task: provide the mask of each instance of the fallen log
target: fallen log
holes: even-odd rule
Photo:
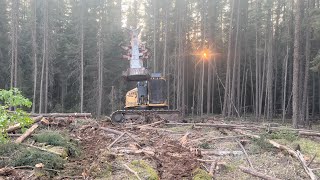
[[[25,134],[24,132],[20,137],[15,140],[15,143],[21,143],[29,136],[35,131],[35,128],[36,130],[39,126],[38,124],[34,124],[34,125],[30,127],[26,132],[25,130]]]
[[[155,156],[155,152],[150,150],[146,150],[142,149],[140,150],[124,149],[119,149],[116,151],[122,154],[144,154],[152,156]]]
[[[140,130],[149,130],[160,131],[172,133],[177,133],[177,132],[166,129],[160,128],[151,127],[147,126],[143,126],[145,127],[139,127]]]
[[[196,126],[213,127],[218,128],[235,129],[240,129],[247,128],[246,126],[242,125],[225,124],[218,124],[202,123],[165,123],[165,125],[185,126]]]
[[[123,133],[123,132],[109,128],[103,127],[98,128],[100,129],[107,132],[119,135],[122,135]]]
[[[149,127],[161,124],[161,123],[165,122],[165,120],[162,120],[152,123],[139,126],[137,127],[140,128],[141,128],[149,126]]]
[[[303,131],[299,131],[299,135],[306,136],[315,136],[320,137],[320,133],[314,132]]]
[[[311,180],[316,180],[318,179],[316,175],[313,173],[312,169],[308,167],[303,156],[300,151],[295,151],[292,149],[286,146],[280,144],[272,140],[266,139],[265,139],[266,141],[275,147],[281,150],[283,150],[290,154],[292,156],[296,158],[300,163],[303,167],[305,171],[309,176]],[[249,133],[239,130],[234,130],[234,131],[252,138],[259,139],[260,139],[260,136],[256,135],[253,135]]]
[[[248,168],[241,166],[239,167],[242,172],[249,174],[253,176],[258,177],[265,180],[281,180],[275,177],[270,176],[257,171],[251,168]]]
[[[37,114],[31,113],[30,116],[40,116],[40,115],[44,117],[74,117],[81,118],[92,117],[92,114],[90,113],[51,113]]]
[[[22,128],[20,124],[21,123],[18,123],[14,125],[9,127],[6,131],[8,133],[15,131]],[[38,122],[44,117],[42,116],[36,116],[38,117],[33,117],[32,119],[32,123],[30,124],[33,124]]]
[[[225,136],[213,138],[209,137],[204,137],[192,140],[190,141],[193,142],[199,142],[203,140],[206,140],[206,142],[209,142],[217,140],[229,139],[233,140],[233,139],[242,137],[246,137],[246,135],[240,135],[236,136]]]
[[[243,155],[243,152],[241,151],[224,151],[208,150],[201,150],[201,154],[204,155],[209,155],[222,156],[226,156],[230,155],[235,156]]]

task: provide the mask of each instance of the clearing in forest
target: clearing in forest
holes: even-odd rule
[[[9,133],[10,142],[0,145],[0,179],[146,179],[193,179],[197,180],[204,179],[304,179],[315,179],[319,177],[320,155],[319,133],[311,130],[298,130],[287,128],[276,123],[257,123],[242,121],[226,121],[218,117],[209,117],[200,123],[169,123],[162,119],[156,119],[150,124],[125,123],[121,124],[113,124],[108,120],[96,120],[88,118],[60,117],[46,117],[39,122],[39,127],[35,129],[31,136],[19,144],[13,143],[21,134],[19,129]]]

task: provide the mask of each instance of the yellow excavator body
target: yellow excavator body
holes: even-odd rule
[[[126,97],[125,106],[126,109],[133,108],[137,107],[138,105],[138,90],[139,89],[135,88],[131,90],[126,93]]]

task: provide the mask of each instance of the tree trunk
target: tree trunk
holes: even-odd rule
[[[102,26],[103,16],[104,14],[102,8],[104,7],[100,7],[99,27],[98,32],[97,38],[98,42],[97,46],[98,50],[98,55],[97,53],[98,59],[98,64],[97,62],[98,68],[98,80],[97,84],[98,88],[97,105],[97,117],[100,117],[102,112],[102,104],[103,80],[103,42],[103,37],[102,32],[103,34]]]
[[[12,1],[11,18],[12,22],[11,23],[11,77],[10,88],[16,88],[17,86],[17,77],[18,59],[18,37],[19,19],[19,0],[14,0]]]
[[[84,0],[81,0],[81,4],[80,21],[80,35],[81,57],[80,68],[81,66],[80,75],[80,110],[81,114],[83,112],[84,96]]]
[[[234,30],[233,26],[234,26],[233,22],[235,5],[236,0],[232,0],[231,3],[231,11],[230,22],[228,42],[228,46],[227,63],[226,68],[227,68],[225,84],[225,88],[224,99],[222,115],[225,117],[227,114],[228,109],[230,103],[230,95],[231,71],[231,65],[233,42],[233,36]]]
[[[44,108],[44,112],[47,113],[48,109],[48,95],[49,77],[49,58],[48,39],[49,38],[48,31],[48,13],[49,9],[48,8],[48,1],[45,1],[45,14],[44,18],[45,22],[45,36],[44,34],[45,42],[45,75],[45,97]]]
[[[235,41],[234,52],[233,65],[232,80],[231,87],[230,102],[228,110],[228,117],[229,117],[233,114],[234,110],[237,111],[237,109],[233,109],[233,107],[236,107],[235,100],[236,82],[236,72],[239,67],[238,68],[238,63],[240,59],[239,54],[238,56],[239,50],[239,46],[240,48],[239,42],[239,38],[240,20],[240,1],[234,4],[237,5],[237,13],[236,30]]]
[[[37,80],[37,60],[37,24],[37,0],[33,0],[33,9],[32,18],[33,22],[32,29],[32,44],[33,62],[34,67],[33,76],[34,74],[33,83],[33,98],[32,109],[32,113],[35,113],[36,104]]]
[[[47,82],[48,79],[47,78],[48,75],[46,71],[47,71],[48,65],[47,67],[48,53],[47,43],[48,39],[48,1],[44,1],[43,13],[44,18],[43,23],[43,40],[42,59],[42,64],[41,75],[40,86],[39,113],[43,113],[43,106],[44,108],[45,106],[45,110],[44,112],[46,112],[47,108],[47,92],[43,92],[44,90],[43,86],[45,81],[45,91],[49,90],[47,88],[48,83]],[[45,102],[43,105],[43,93],[45,93]],[[45,80],[43,79],[46,78]]]
[[[303,0],[297,0],[296,7],[295,26],[295,31],[294,48],[294,52],[293,57],[294,55],[293,66],[293,114],[293,118],[292,123],[294,128],[298,128],[299,114],[299,108],[300,110],[299,103],[299,73],[300,69],[299,67],[300,59],[300,55],[301,41],[300,43],[301,37],[301,22],[302,24],[301,13],[303,4]]]
[[[255,94],[255,116],[256,120],[259,120],[261,115],[259,110],[260,108],[259,98],[260,90],[261,75],[260,70],[261,69],[260,66],[261,66],[260,59],[259,50],[260,46],[259,31],[259,21],[260,23],[258,16],[255,21],[256,35],[255,40],[257,41],[255,42],[256,48],[255,52],[256,64],[256,68],[255,66],[256,73]],[[256,1],[256,14],[258,14],[260,5],[259,1]]]
[[[308,0],[308,7],[306,13],[307,28],[306,29],[306,40],[305,59],[306,59],[305,64],[305,74],[303,84],[303,88],[302,107],[301,118],[301,122],[304,122],[304,125],[308,125],[309,123],[309,119],[306,119],[306,114],[310,113],[307,111],[309,104],[307,103],[308,99],[308,93],[309,75],[309,71],[310,65],[309,67],[310,62],[311,50],[310,52],[311,47],[311,43],[310,38],[312,31],[310,21],[310,16],[309,12],[311,12],[314,7],[314,3],[310,2],[310,0]]]
[[[267,119],[267,120],[271,120],[269,119],[272,118],[273,111],[272,113],[273,107],[272,103],[273,97],[273,36],[272,17],[271,12],[273,1],[271,0],[268,1],[270,8],[269,6],[268,15],[268,23],[267,27],[268,35],[268,50],[267,73],[267,96],[267,102],[265,102],[267,113],[266,111]]]

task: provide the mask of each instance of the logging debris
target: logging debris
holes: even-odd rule
[[[37,153],[41,150],[44,154],[59,155],[43,147],[39,138],[51,133],[41,130],[48,126],[53,132],[66,133],[71,137],[68,141],[78,141],[82,154],[78,157],[69,157],[63,170],[52,168],[60,172],[56,179],[65,179],[76,177],[99,179],[124,179],[129,177],[145,179],[146,168],[140,164],[136,169],[131,163],[143,161],[154,170],[160,179],[191,179],[202,178],[231,179],[235,176],[239,179],[249,179],[253,176],[262,178],[257,173],[271,178],[290,179],[296,178],[305,179],[312,176],[305,173],[303,163],[317,176],[316,172],[319,166],[319,160],[315,157],[310,160],[315,154],[306,154],[303,147],[299,155],[305,159],[295,160],[287,154],[280,153],[274,148],[261,151],[251,138],[260,136],[266,133],[265,129],[260,124],[226,124],[219,121],[210,123],[195,123],[169,124],[162,120],[149,124],[112,124],[106,121],[97,121],[92,119],[64,117],[47,117],[48,123],[38,123],[39,127],[35,129],[26,143],[22,143],[23,147],[27,144],[29,150],[36,149]],[[270,133],[283,131],[281,126],[270,126],[271,129],[277,127]],[[314,132],[306,130],[290,130],[299,138],[299,132]],[[244,166],[249,166],[252,174],[245,172]],[[16,172],[21,174],[20,170],[14,169],[15,173],[7,175],[13,177]],[[272,138],[281,138],[283,134],[279,133]],[[23,134],[12,135],[13,139],[18,138]],[[4,159],[11,158],[9,154]],[[243,135],[236,131],[243,131]],[[2,164],[0,156],[0,169]],[[35,144],[31,144],[34,139]],[[125,165],[132,170],[128,170]],[[307,155],[311,157],[306,159]]]

